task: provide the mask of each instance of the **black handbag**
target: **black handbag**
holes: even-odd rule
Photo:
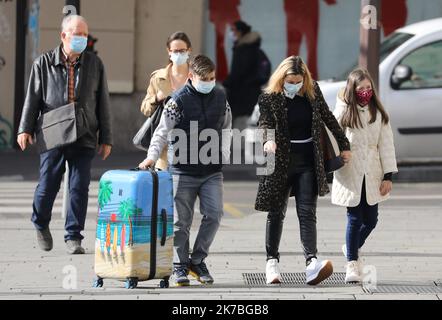
[[[80,98],[77,102],[73,102],[63,106],[59,107],[40,115],[37,121],[37,128],[35,133],[37,145],[40,153],[69,145],[75,142],[87,132],[87,121],[83,106],[84,100],[82,97],[81,93],[85,92],[87,79],[87,55],[85,55],[82,64],[80,87]]]
[[[321,144],[323,152],[324,158],[324,166],[326,173],[330,173],[338,170],[342,168],[345,164],[344,160],[340,155],[339,147],[336,140],[331,132],[323,125],[321,132]]]
[[[153,114],[148,118],[140,129],[134,137],[133,139],[133,143],[135,147],[141,150],[148,151],[150,144],[152,138],[154,133],[160,122],[163,111],[165,105],[169,99],[165,99],[163,103],[159,104]]]

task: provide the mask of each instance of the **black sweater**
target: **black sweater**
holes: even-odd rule
[[[312,106],[306,98],[296,95],[293,99],[286,98],[287,105],[288,125],[289,123],[290,140],[304,140],[308,139],[312,137],[311,130],[312,132]]]

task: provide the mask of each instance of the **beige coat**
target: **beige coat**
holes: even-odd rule
[[[171,95],[174,92],[171,86],[170,75],[170,69],[172,65],[170,64],[165,68],[157,70],[152,73],[146,96],[143,101],[141,105],[141,111],[144,115],[148,117],[152,115],[155,111],[158,105],[156,99],[156,95],[160,90],[167,96]],[[156,164],[156,168],[163,170],[166,170],[168,166],[167,153],[167,145],[162,152],[161,155]]]
[[[360,203],[363,179],[366,177],[366,189],[367,203],[372,206],[387,199],[391,195],[381,196],[380,191],[380,187],[385,173],[398,173],[392,129],[390,123],[384,125],[380,112],[378,112],[376,121],[369,125],[370,115],[369,111],[365,108],[358,106],[359,114],[363,127],[358,129],[345,128],[346,135],[351,144],[352,158],[349,163],[339,170],[335,172],[332,191],[332,203],[339,206],[354,207]],[[339,122],[347,106],[338,96],[338,102],[334,114]]]

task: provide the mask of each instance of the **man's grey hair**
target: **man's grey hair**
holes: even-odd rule
[[[85,18],[79,15],[74,15],[70,14],[72,15],[67,15],[63,20],[61,26],[61,30],[64,31],[68,31],[68,30],[70,26],[71,22],[76,20],[84,22],[87,26],[87,22]]]

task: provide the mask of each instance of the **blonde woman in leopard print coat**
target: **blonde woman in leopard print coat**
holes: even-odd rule
[[[301,239],[307,266],[306,271],[307,283],[313,285],[317,284],[329,277],[334,270],[330,261],[318,261],[317,256],[316,209],[318,195],[323,196],[329,192],[324,165],[323,149],[321,143],[321,136],[324,126],[328,127],[335,137],[341,150],[344,161],[349,161],[351,155],[349,142],[327,105],[317,83],[312,80],[309,70],[300,57],[292,56],[282,62],[270,79],[266,92],[259,98],[260,113],[259,128],[264,130],[264,151],[275,154],[275,166],[272,174],[261,177],[255,207],[259,211],[268,211],[266,235],[266,245],[267,257],[266,274],[268,283],[280,283],[279,257],[279,245],[289,197],[293,195],[296,199],[296,207],[300,225]],[[270,137],[274,130],[274,138]]]

